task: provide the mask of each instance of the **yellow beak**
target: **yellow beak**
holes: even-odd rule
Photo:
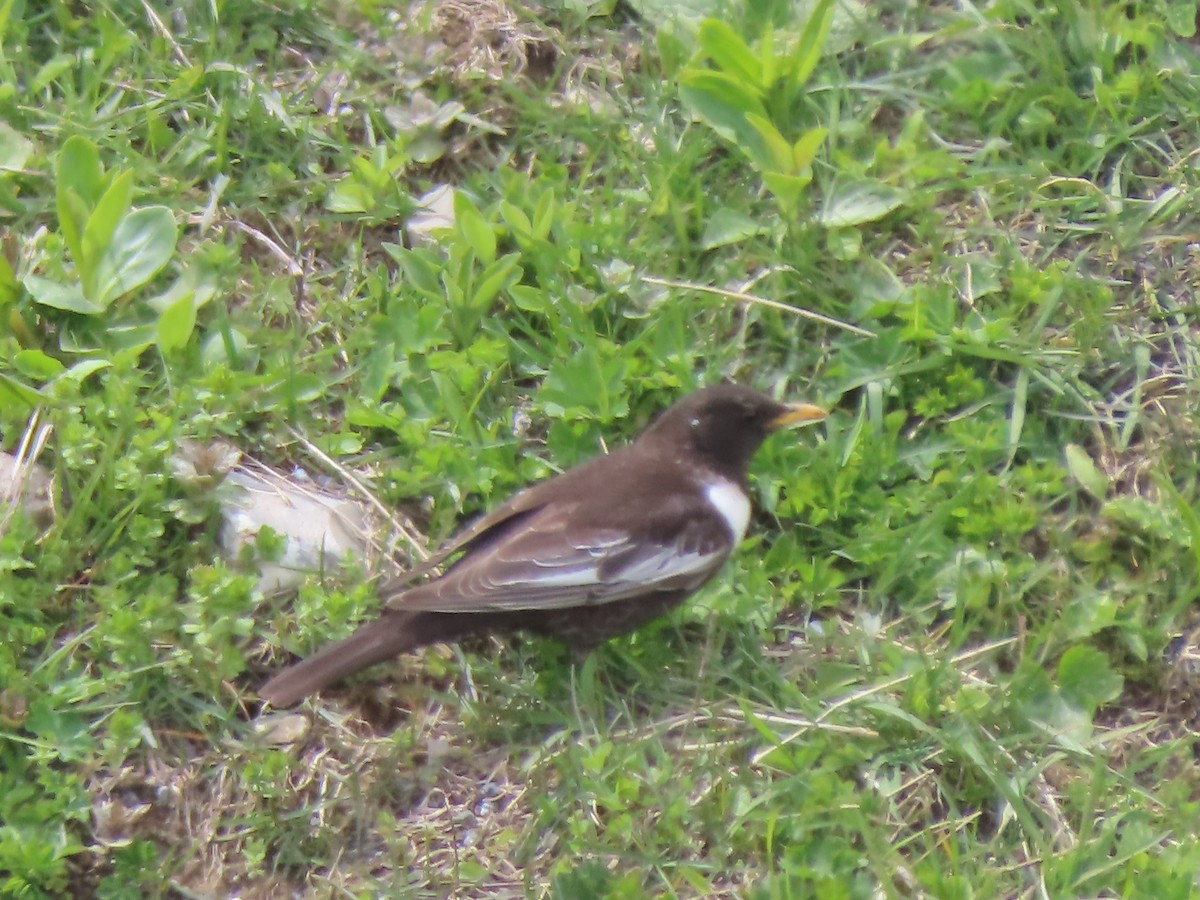
[[[822,420],[828,416],[828,412],[822,408],[809,404],[795,404],[788,407],[785,411],[768,422],[768,426],[772,431],[802,423]]]

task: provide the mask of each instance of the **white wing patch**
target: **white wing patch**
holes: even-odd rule
[[[576,568],[565,568],[561,571],[553,574],[538,572],[535,577],[537,586],[577,586],[594,585],[599,583],[598,566],[593,565],[588,567]],[[534,560],[533,563],[540,568],[550,568],[541,562]],[[513,583],[521,583],[521,581],[514,581]]]
[[[614,573],[609,580],[613,583],[631,583],[652,584],[680,576],[708,570],[716,559],[723,556],[721,552],[704,554],[692,552],[680,554],[673,548],[663,548],[660,552],[640,560],[629,567]]]
[[[662,581],[703,571],[706,572],[723,552],[699,553],[695,552],[679,553],[676,547],[663,547],[651,555],[635,560],[628,566],[612,572],[605,579],[601,579],[598,565],[574,566],[556,566],[537,560],[530,560],[540,570],[535,577],[537,587],[596,586],[606,584],[617,586],[626,585],[648,588]],[[554,568],[562,568],[555,573]],[[517,580],[509,583],[521,583]]]
[[[750,514],[750,502],[744,490],[733,482],[722,479],[708,485],[705,491],[709,503],[718,511],[729,527],[734,539],[735,545],[741,542],[748,526]]]

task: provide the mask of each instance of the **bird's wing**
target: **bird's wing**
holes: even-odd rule
[[[570,481],[579,482],[600,467],[605,467],[614,472],[614,481],[622,477],[615,470],[629,458],[632,446],[618,449],[609,454],[589,461],[554,477],[527,487],[515,494],[500,506],[476,520],[455,534],[430,557],[405,572],[395,576],[381,588],[381,594],[394,596],[401,587],[432,573],[460,553],[471,555],[507,539],[509,535],[519,530],[524,521],[545,511],[555,490]]]
[[[573,519],[574,507],[557,504],[535,511],[495,541],[471,551],[439,579],[401,592],[386,601],[388,609],[457,612],[551,609],[612,602],[655,591],[694,590],[714,574],[732,550],[732,541],[725,523],[708,504],[697,502],[688,514],[671,520],[687,524],[674,530],[654,529],[654,521],[641,523],[633,531],[607,525],[582,530]]]
[[[435,571],[457,553],[467,551],[477,544],[485,543],[496,534],[501,534],[544,506],[541,497],[548,482],[543,482],[518,492],[498,508],[478,519],[455,534],[430,557],[391,579],[382,589],[385,594]]]

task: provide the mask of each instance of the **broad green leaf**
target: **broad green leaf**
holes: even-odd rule
[[[1075,479],[1092,497],[1101,500],[1106,496],[1108,489],[1108,478],[1096,468],[1091,458],[1083,448],[1075,444],[1067,444],[1064,449],[1064,453],[1068,470]]]
[[[833,259],[844,262],[858,261],[862,253],[862,235],[858,229],[843,228],[845,229],[830,229],[826,235],[826,247],[827,251]]]
[[[340,432],[335,434],[325,435],[318,438],[318,444],[325,453],[337,457],[360,453],[365,443],[362,435],[352,432]]]
[[[543,190],[534,210],[533,221],[533,235],[536,239],[544,240],[549,236],[557,209],[557,203],[554,190]]]
[[[474,251],[476,259],[485,264],[493,262],[496,252],[496,237],[491,225],[487,222],[468,196],[460,191],[456,191],[454,198],[455,219],[460,233],[469,247]]]
[[[1179,37],[1189,40],[1196,36],[1198,18],[1196,5],[1194,0],[1167,0],[1164,8],[1160,7],[1169,28]]]
[[[30,704],[21,726],[37,736],[44,745],[53,747],[57,759],[74,763],[87,757],[93,746],[87,721],[81,713],[51,703],[48,699],[39,698]]]
[[[0,171],[19,171],[24,168],[34,149],[33,143],[27,138],[4,122],[0,121]]]
[[[81,196],[73,189],[60,183],[56,196],[56,209],[59,221],[59,230],[72,258],[77,261],[85,258],[82,236],[91,210]]]
[[[793,90],[806,83],[818,61],[832,22],[834,9],[833,0],[819,0],[806,23],[798,43],[792,55],[790,68],[789,87]]]
[[[329,385],[328,380],[315,373],[307,373],[297,372],[290,375],[276,386],[275,395],[283,402],[289,404],[310,404],[320,399],[327,392]]]
[[[25,349],[17,352],[13,357],[14,366],[21,375],[31,378],[47,380],[56,376],[65,370],[65,366],[59,361],[39,350],[33,349]]]
[[[521,310],[537,313],[542,313],[552,306],[545,293],[542,289],[530,285],[515,284],[508,286],[508,293],[514,305]]]
[[[615,416],[624,415],[628,408],[628,399],[625,392],[626,361],[620,357],[603,357],[595,344],[582,346],[574,355],[558,362],[550,368],[537,395],[539,401],[550,415],[567,419],[607,421]]]
[[[722,73],[707,70],[687,69],[681,76],[680,96],[692,112],[725,139],[744,147],[751,139],[758,140],[757,135],[746,121],[747,114],[756,114],[765,118],[766,112],[757,94],[749,90],[745,84]]]
[[[211,331],[203,343],[201,350],[201,360],[207,371],[229,367],[245,369],[252,365],[255,354],[248,338],[241,330],[228,327],[222,330]]]
[[[194,285],[193,303],[197,311],[211,301],[217,292],[217,283],[215,274],[206,268],[193,267],[184,273],[186,280]]]
[[[95,372],[111,366],[112,362],[107,359],[94,358],[82,360],[74,364],[62,375],[62,379],[68,379],[77,382],[81,382]]]
[[[81,198],[89,211],[98,203],[104,187],[104,173],[97,150],[94,144],[86,138],[76,135],[67,139],[57,157],[55,174],[57,191],[70,188]],[[81,230],[85,222],[78,222]]]
[[[104,307],[92,303],[86,299],[79,284],[65,285],[34,275],[27,275],[23,282],[25,287],[36,302],[45,306],[88,315],[95,315],[104,311]]]
[[[133,171],[126,170],[114,174],[106,188],[90,209],[83,236],[84,254],[90,258],[96,258],[107,249],[116,228],[131,209],[133,192]]]
[[[680,70],[692,55],[690,42],[683,39],[679,33],[679,29],[671,26],[665,27],[660,26],[654,34],[656,56],[665,79],[669,81],[675,81]]]
[[[424,249],[416,249],[397,247],[395,251],[389,251],[398,265],[408,284],[430,297],[437,295],[441,289],[438,266],[430,259],[431,251]]]
[[[1090,712],[1100,705],[1114,700],[1120,696],[1124,685],[1123,677],[1113,671],[1107,656],[1101,650],[1085,645],[1078,645],[1067,650],[1060,660],[1057,671],[1059,687],[1067,700],[1077,706]]]
[[[763,80],[762,66],[744,40],[727,24],[719,19],[709,18],[704,21],[699,29],[698,40],[701,49],[719,68],[743,81],[756,85],[761,85]]]
[[[1061,625],[1067,638],[1073,641],[1083,640],[1117,624],[1121,604],[1112,594],[1105,591],[1088,590],[1081,592],[1062,610]],[[1101,560],[1110,560],[1112,547],[1108,541],[1104,541],[1105,547],[1110,553]]]
[[[513,253],[500,258],[487,268],[481,276],[479,284],[475,291],[471,301],[473,308],[481,311],[491,304],[497,295],[506,285],[519,280],[522,270],[518,264],[520,257],[520,253]]]
[[[700,68],[690,67],[680,75],[681,86],[696,91],[700,91],[709,94],[743,114],[754,113],[765,116],[766,112],[761,100],[762,92],[756,85],[751,85],[723,72]]]
[[[519,207],[506,200],[502,200],[499,205],[500,217],[518,239],[528,239],[532,237],[533,229],[532,224],[527,214]]]
[[[984,253],[968,253],[959,258],[962,265],[962,281],[960,290],[967,301],[973,304],[982,297],[1000,292],[1003,288],[1000,266],[994,258]]]
[[[118,224],[108,249],[102,256],[96,274],[96,302],[106,307],[118,298],[147,283],[168,263],[174,252],[177,240],[177,227],[171,211],[163,205],[134,210]]]
[[[134,365],[138,357],[148,348],[156,343],[157,335],[156,327],[153,323],[144,325],[132,325],[108,328],[105,333],[105,348],[114,352],[115,358],[123,358],[130,361],[130,365]]]
[[[757,235],[769,233],[771,228],[759,221],[727,207],[722,207],[713,213],[706,224],[701,240],[702,249],[709,250],[737,243]]]
[[[408,158],[415,162],[425,165],[430,165],[443,157],[447,149],[447,142],[441,133],[427,128],[408,140],[406,151]]]
[[[876,221],[899,207],[905,200],[906,194],[898,189],[879,182],[856,182],[837,187],[827,200],[820,216],[820,223],[830,228],[854,226]]]
[[[379,428],[399,430],[403,422],[403,417],[389,413],[377,405],[367,405],[352,400],[348,404],[345,415],[345,422],[356,427],[371,428]]]
[[[800,173],[811,165],[824,141],[828,132],[826,128],[816,128],[807,132],[796,140],[792,148],[792,157],[793,173]]]
[[[377,192],[386,191],[393,180],[393,175],[388,171],[385,150],[381,147],[376,147],[370,157],[352,159],[350,166],[352,172],[350,177],[354,178],[366,187]]]
[[[35,389],[5,374],[0,373],[0,404],[10,408],[14,406],[26,409],[35,407],[44,402],[45,398]]]
[[[172,285],[162,293],[145,302],[160,315],[185,295],[191,296],[194,307],[198,310],[212,299],[216,291],[216,283],[213,273],[203,265],[193,264],[182,272]]]
[[[761,88],[764,92],[769,91],[779,77],[782,70],[784,61],[776,51],[776,36],[773,24],[768,24],[758,42],[761,77],[759,83]]]
[[[356,179],[351,176],[347,176],[337,183],[327,196],[325,203],[326,208],[336,213],[365,213],[373,204],[373,198],[369,191]]]
[[[65,323],[59,334],[59,348],[67,353],[86,354],[94,353],[101,350],[100,346],[96,337],[96,329],[85,320]]]
[[[164,354],[170,353],[187,345],[194,328],[196,320],[196,307],[193,297],[190,293],[180,297],[162,312],[157,323],[157,345]]]
[[[108,250],[117,227],[129,212],[132,204],[133,189],[132,172],[127,170],[115,176],[108,188],[103,194],[89,216],[82,236],[81,253],[75,260],[85,294],[96,300],[96,276],[100,260]]]
[[[790,208],[797,202],[813,178],[810,172],[797,175],[787,175],[782,173],[764,172],[762,177],[765,185],[778,200]]]
[[[1090,738],[1092,730],[1090,713],[1084,711],[1064,695],[1064,691],[1054,686],[1048,674],[1040,672],[1035,674],[1017,675],[1012,699],[1016,708],[1033,723],[1053,734],[1057,743],[1069,747],[1079,747]]]
[[[47,60],[29,82],[28,91],[31,95],[39,94],[50,85],[57,81],[60,76],[70,71],[75,63],[76,58],[74,54],[60,53]]]
[[[773,124],[766,117],[751,113],[746,115],[746,120],[759,136],[766,151],[768,158],[758,161],[760,168],[767,171],[773,171],[789,175],[796,174],[793,170],[793,148]]]

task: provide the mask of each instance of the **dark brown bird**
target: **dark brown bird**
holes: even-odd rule
[[[382,617],[270,679],[259,693],[274,706],[287,707],[346,675],[427,644],[461,639],[469,635],[523,630],[557,638],[581,655],[611,637],[631,631],[669,611],[713,577],[744,535],[751,513],[745,478],[752,457],[769,433],[788,425],[821,419],[827,413],[810,404],[784,405],[755,390],[723,384],[692,393],[667,410],[630,445],[526,489],[449,541],[433,558],[381,588]],[[416,587],[409,583],[459,553],[444,574]]]

